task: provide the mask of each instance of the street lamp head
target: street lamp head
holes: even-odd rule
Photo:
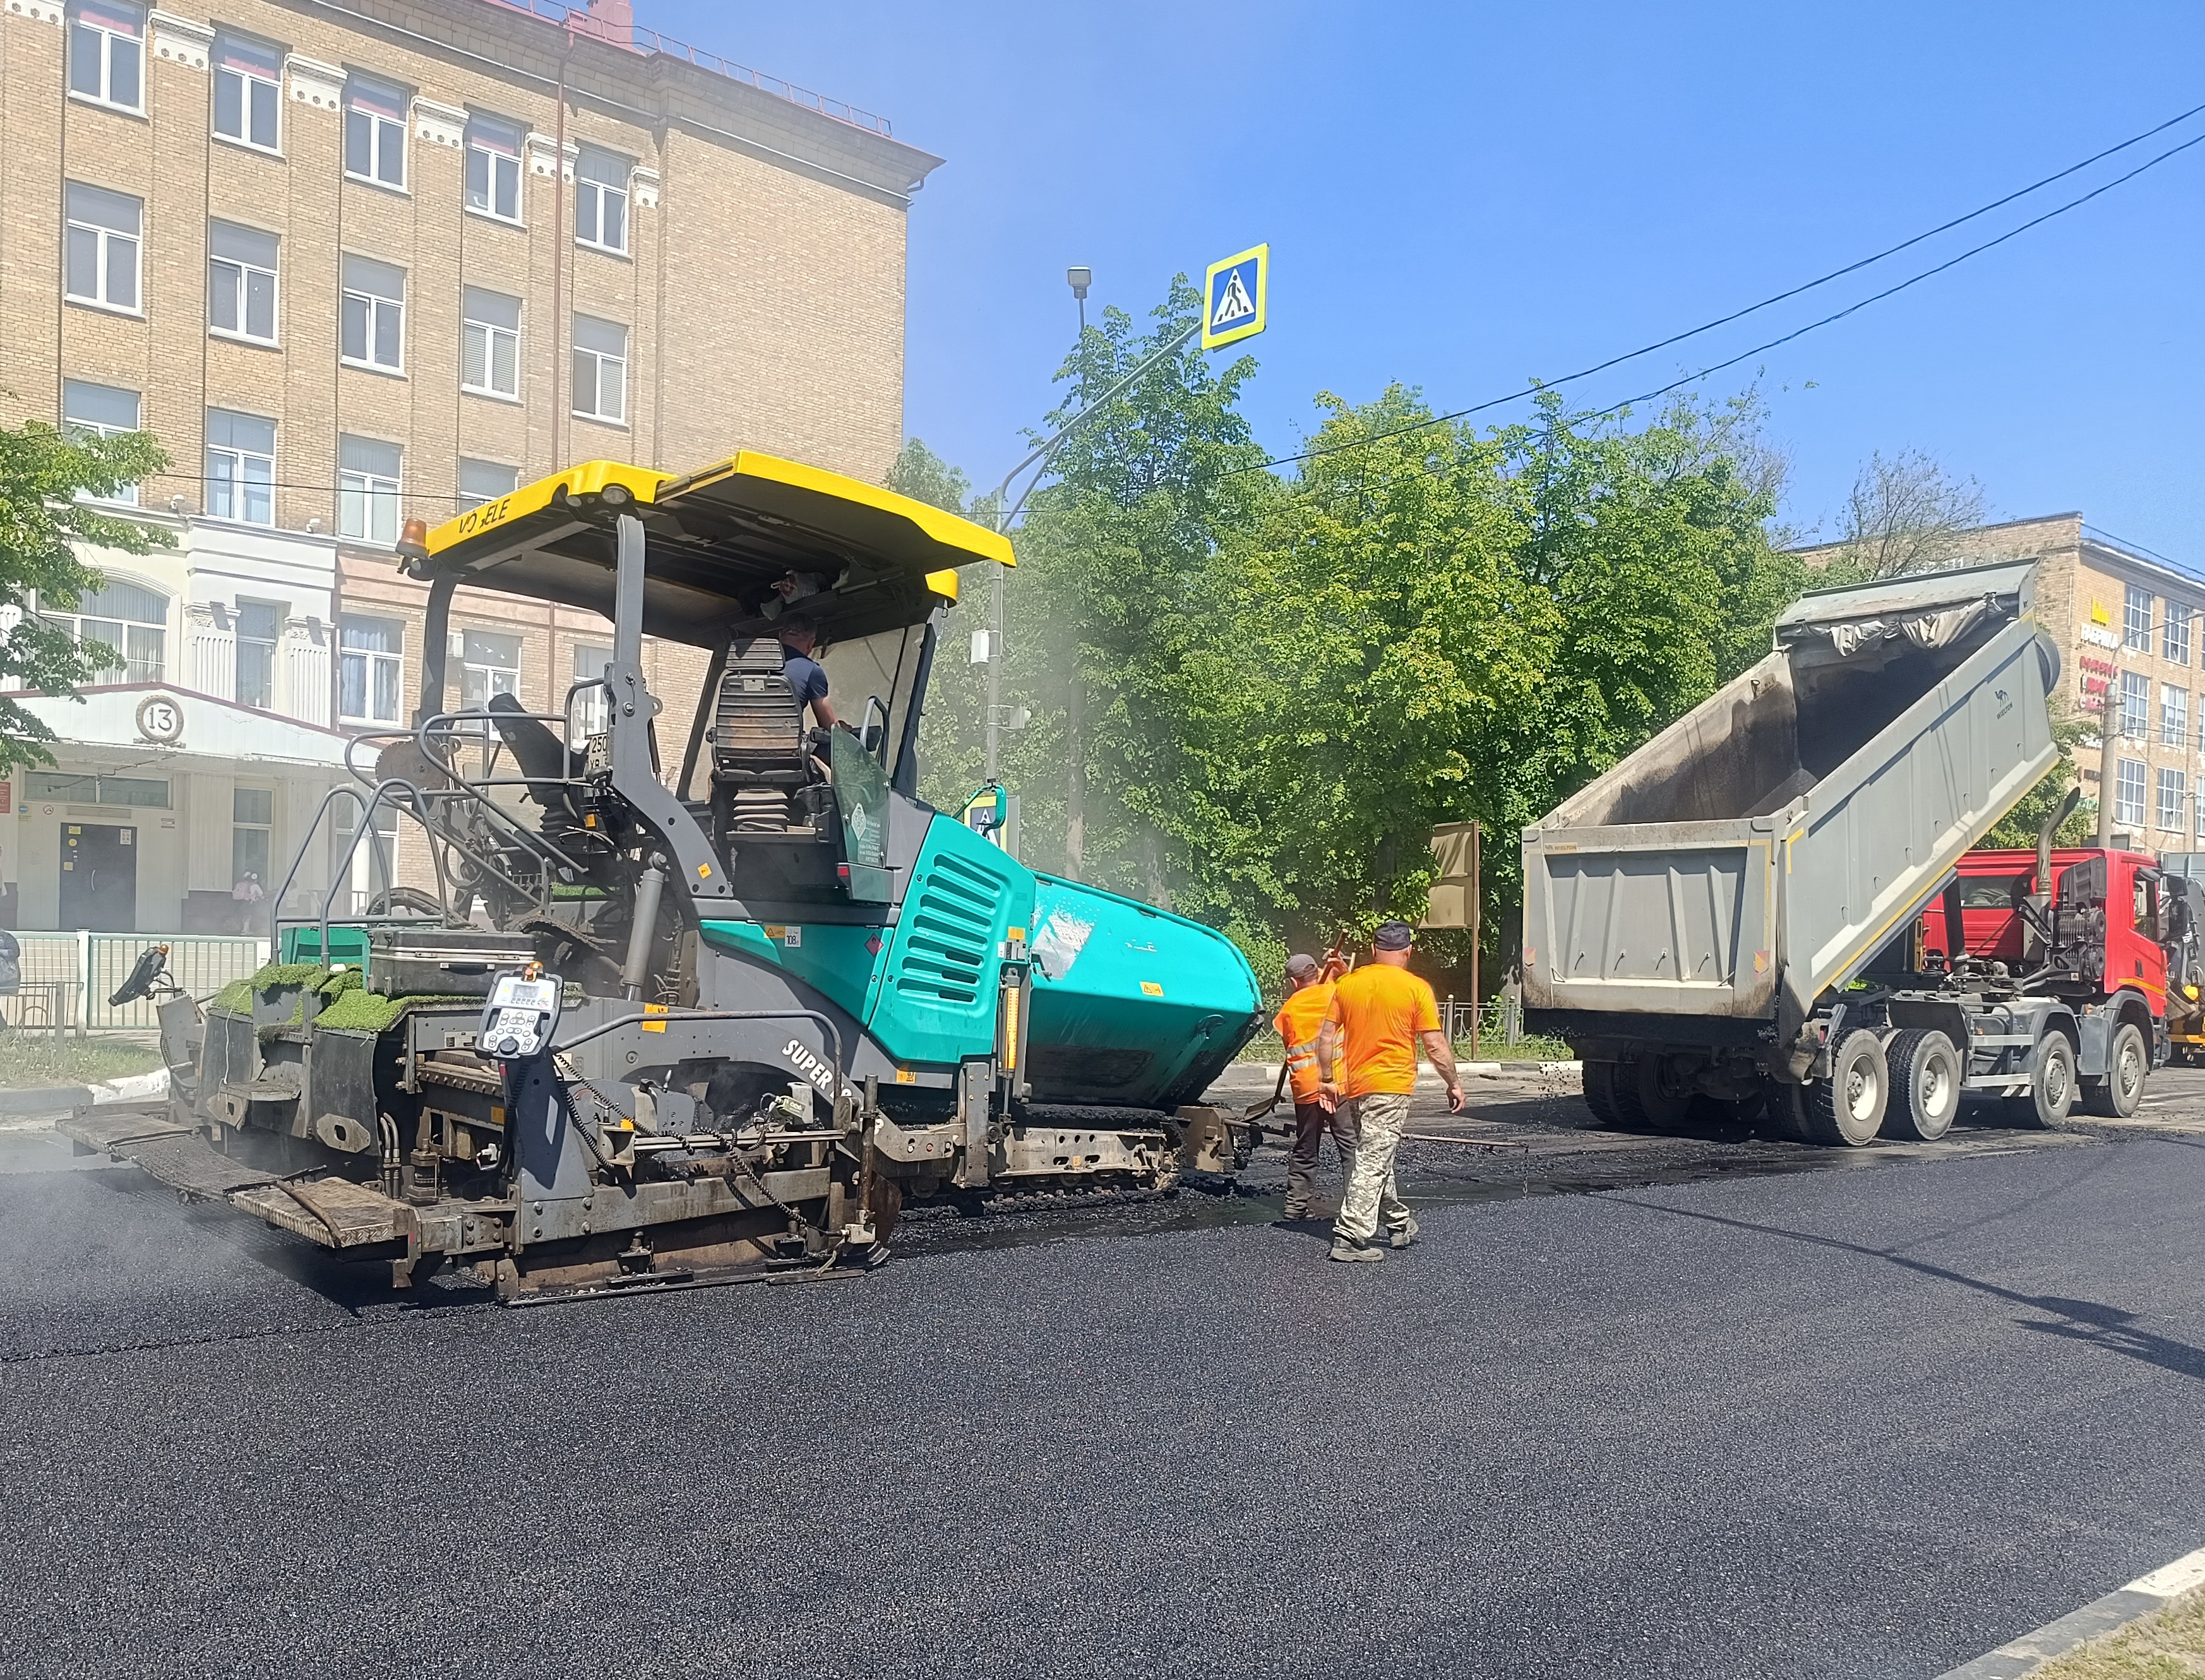
[[[1085,266],[1073,266],[1067,269],[1067,277],[1077,300],[1085,301],[1092,282],[1092,270]]]

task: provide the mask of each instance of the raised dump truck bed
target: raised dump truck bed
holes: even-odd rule
[[[1829,1091],[1834,1034],[1900,1031],[1913,1004],[1863,1001],[1860,977],[1911,959],[1911,928],[1968,851],[2058,762],[2047,703],[2059,680],[2059,654],[2032,620],[2033,561],[1946,571],[1808,594],[1779,620],[1770,655],[1523,834],[1525,879],[1524,995],[1535,1024],[1578,1046],[1595,1107],[1652,1125],[1677,1120],[1695,1097],[1747,1107],[1775,1097],[1809,1131],[1852,1143],[1874,1135],[1891,1074],[1879,1062],[1865,1091]],[[2034,1037],[1963,1073],[1969,1088],[2018,1099],[2030,1095]],[[1953,1041],[1985,1036],[1941,1014]],[[1994,993],[2018,980],[2003,971],[1982,977]],[[2013,1040],[2045,1024],[2033,1019],[1994,1036]],[[1941,994],[1970,976],[1936,975]],[[1813,1112],[1852,1105],[1846,1122]]]

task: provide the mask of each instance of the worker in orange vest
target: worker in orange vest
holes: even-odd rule
[[[1374,962],[1340,978],[1319,1034],[1320,1101],[1340,1107],[1352,1128],[1354,1162],[1334,1228],[1330,1259],[1346,1261],[1383,1261],[1386,1253],[1371,1243],[1382,1218],[1389,1231],[1392,1248],[1407,1249],[1418,1235],[1418,1226],[1399,1193],[1394,1165],[1414,1093],[1418,1042],[1443,1078],[1451,1112],[1460,1112],[1465,1099],[1460,1079],[1429,983],[1407,971],[1414,933],[1403,921],[1381,922],[1372,938]]]
[[[1296,1118],[1296,1133],[1290,1156],[1288,1190],[1282,1214],[1289,1220],[1307,1217],[1312,1212],[1320,1146],[1328,1131],[1333,1135],[1342,1172],[1343,1188],[1352,1170],[1353,1143],[1346,1117],[1322,1102],[1316,1041],[1334,996],[1332,977],[1312,956],[1298,953],[1287,958],[1286,971],[1289,991],[1274,1022],[1284,1046],[1285,1070],[1290,1080]]]

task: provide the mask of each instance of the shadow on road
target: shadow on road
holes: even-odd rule
[[[1625,1195],[1608,1195],[1602,1200],[1670,1216],[1728,1227],[1875,1259],[1937,1280],[1952,1284],[2049,1315],[2048,1321],[2015,1320],[2018,1327],[2036,1333],[2094,1345],[2184,1376],[2205,1379],[2205,1350],[2139,1328],[2136,1313],[2104,1303],[2024,1293],[1905,1255],[1899,1249],[1881,1249],[1779,1226],[1643,1201]]]

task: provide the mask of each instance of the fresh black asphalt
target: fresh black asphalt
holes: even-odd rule
[[[1316,1228],[1276,1229],[1234,1208],[1183,1226],[1096,1217],[1007,1246],[923,1243],[876,1274],[833,1286],[740,1288],[508,1312],[470,1302],[407,1310],[336,1287],[293,1246],[229,1216],[189,1212],[128,1169],[0,1172],[0,1673],[34,1676],[1001,1676],[1931,1677],[2205,1541],[2203,1138],[2141,1135],[1819,1172],[1562,1196],[1430,1202],[1418,1247],[1378,1267],[1328,1266]]]

